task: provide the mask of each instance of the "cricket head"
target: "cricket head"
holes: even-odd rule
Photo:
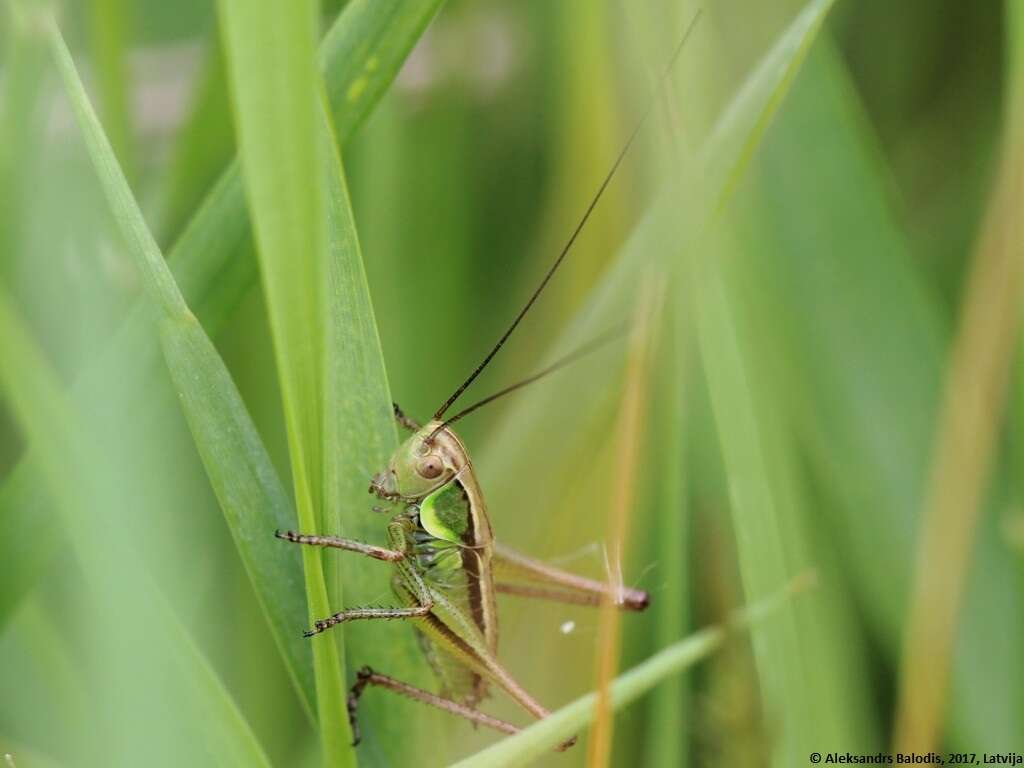
[[[425,425],[401,444],[392,455],[386,470],[374,475],[368,491],[383,499],[394,501],[418,501],[450,481],[467,463],[465,450],[458,438],[439,421],[434,420]]]

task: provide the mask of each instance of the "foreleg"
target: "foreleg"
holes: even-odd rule
[[[421,429],[421,425],[413,419],[409,417],[405,414],[397,403],[393,403],[394,414],[398,424],[405,429],[411,432],[416,432]]]
[[[283,540],[301,544],[341,549],[358,553],[383,561],[395,562],[404,559],[405,554],[400,551],[371,545],[354,540],[337,537],[303,534],[292,531],[276,531],[275,536]]]

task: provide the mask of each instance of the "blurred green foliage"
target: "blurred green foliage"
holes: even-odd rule
[[[660,283],[665,308],[658,318],[624,580],[652,591],[651,610],[622,618],[624,670],[813,567],[819,586],[684,677],[671,677],[616,717],[613,763],[661,766],[798,765],[810,751],[876,753],[892,746],[901,655],[948,356],[1002,145],[1021,140],[1005,131],[1009,31],[1004,3],[840,0],[795,78],[762,93],[784,95],[770,123],[750,125],[723,151],[718,127],[805,3],[711,0],[632,152],[555,281],[473,392],[481,397],[538,369],[545,359],[634,314],[638,283]],[[107,204],[110,177],[97,176],[37,16],[44,3],[13,3],[0,16],[0,366],[0,752],[14,753],[17,766],[243,764],[262,753],[275,766],[349,760],[340,742],[321,752],[312,686],[332,679],[294,644],[306,606],[296,553],[258,528],[289,517],[295,454],[282,408],[282,374],[320,390],[309,371],[279,367],[282,339],[269,329],[289,320],[288,302],[263,295],[245,205],[252,164],[233,165],[236,129],[260,115],[238,109],[238,49],[224,49],[215,3],[98,0],[57,4],[57,21],[145,222]],[[337,305],[320,307],[334,423],[313,462],[336,484],[327,505],[342,533],[381,542],[384,528],[363,488],[390,445],[386,390],[414,417],[425,419],[485,354],[550,264],[640,115],[697,3],[683,0],[630,4],[582,0],[351,2],[322,4],[321,66],[343,172],[334,175],[328,249],[345,266]],[[623,349],[609,349],[462,422],[500,540],[602,579],[622,382]],[[961,606],[941,748],[980,752],[1024,750],[1024,564],[1021,457],[1024,394],[1018,361]],[[529,690],[554,709],[593,689],[598,620],[592,610],[502,598],[500,657]],[[359,763],[441,765],[475,754],[498,737],[371,691]],[[351,670],[367,661],[430,687],[407,626],[358,625],[333,639]],[[161,336],[137,250],[123,238],[125,221],[151,231],[199,325]],[[327,591],[346,604],[391,603],[386,566],[324,556]],[[278,252],[274,275],[303,282],[288,261],[309,255]],[[483,706],[495,715],[526,722],[512,704],[497,697]],[[586,746],[542,762],[583,764]],[[285,153],[253,150],[268,174]],[[271,183],[256,214],[275,211]],[[318,410],[291,391],[291,408]]]

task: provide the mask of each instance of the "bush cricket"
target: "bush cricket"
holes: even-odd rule
[[[366,667],[360,669],[347,701],[355,745],[360,741],[357,705],[367,687],[381,687],[506,734],[518,733],[520,727],[478,710],[491,685],[499,687],[531,715],[540,720],[549,714],[498,661],[496,593],[593,606],[610,597],[622,610],[643,611],[650,601],[646,591],[625,587],[618,588],[556,568],[495,542],[484,498],[466,448],[451,426],[458,420],[489,403],[539,379],[606,343],[613,334],[604,335],[524,380],[500,390],[445,419],[445,414],[492,360],[539,297],[573,245],[634,142],[653,106],[654,97],[631,133],[554,263],[502,336],[465,381],[447,399],[424,426],[417,423],[394,405],[395,420],[411,434],[393,453],[386,469],[373,476],[368,491],[399,509],[386,525],[387,547],[337,537],[278,531],[277,537],[300,544],[342,549],[393,564],[392,586],[400,606],[349,608],[317,621],[305,635],[311,637],[339,624],[355,620],[406,619],[414,624],[427,659],[442,687],[437,695]],[[692,18],[662,77],[666,79],[699,17],[699,12]],[[495,581],[495,568],[512,580]],[[561,745],[562,750],[575,743],[575,737]]]

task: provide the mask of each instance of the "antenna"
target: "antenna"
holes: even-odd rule
[[[538,286],[507,329],[483,360],[470,375],[449,397],[434,414],[433,420],[441,420],[445,413],[488,365],[536,301],[555,273],[572,247],[645,123],[655,104],[656,91],[651,96],[643,113],[590,202],[566,243]],[[663,73],[661,81],[667,80],[684,46],[700,18],[702,10],[698,9],[685,30]],[[512,388],[524,385],[538,376],[521,383]],[[478,407],[490,400],[485,400],[472,407]],[[461,412],[457,418],[466,414],[469,410]],[[491,396],[491,400],[505,392]]]
[[[483,406],[538,380],[593,352],[621,335],[626,329],[626,325],[620,325],[609,330],[543,369],[527,378],[500,390],[464,409],[446,420],[436,427],[427,438],[428,442],[438,432]]]

